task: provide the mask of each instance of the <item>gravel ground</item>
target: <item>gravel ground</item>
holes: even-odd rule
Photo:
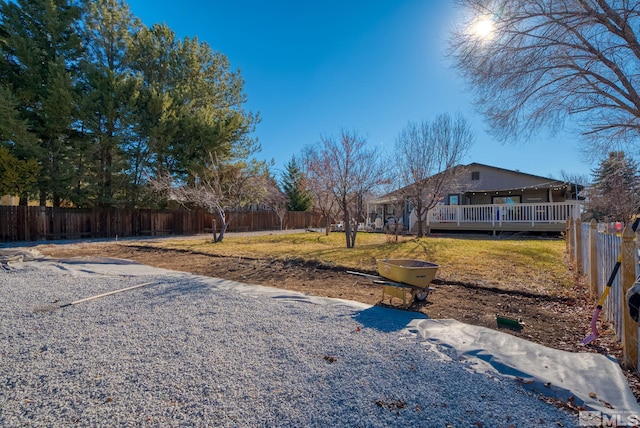
[[[81,272],[27,267],[0,272],[0,416],[0,426],[94,426],[347,427],[543,427],[577,426],[577,417],[547,404],[512,380],[475,373],[421,343],[421,339],[396,325],[371,318],[382,312],[392,321],[397,310],[378,308],[369,317],[366,309],[338,302],[323,305],[312,299],[243,292],[242,286],[232,286],[226,281],[181,274],[134,276],[85,274]],[[149,282],[145,287],[62,308],[57,305],[89,296]]]

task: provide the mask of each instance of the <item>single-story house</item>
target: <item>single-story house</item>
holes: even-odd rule
[[[454,167],[459,170],[456,179],[446,185],[436,206],[430,210],[423,224],[431,231],[450,230],[504,232],[563,232],[566,227],[566,221],[570,218],[578,219],[581,211],[581,203],[578,196],[583,187],[578,184],[477,163]],[[377,229],[389,221],[401,223],[404,230],[415,231],[417,218],[410,203],[404,197],[404,188],[368,201],[368,222],[372,228]]]

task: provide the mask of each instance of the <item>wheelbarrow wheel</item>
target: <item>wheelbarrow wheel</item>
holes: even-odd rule
[[[416,301],[423,301],[427,299],[429,292],[429,291],[426,287],[425,289],[417,290],[416,289],[413,293],[413,296]]]

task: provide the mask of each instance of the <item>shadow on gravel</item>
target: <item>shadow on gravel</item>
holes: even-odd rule
[[[429,319],[429,317],[422,313],[395,309],[381,306],[373,306],[358,312],[353,318],[354,320],[362,324],[364,327],[378,330],[382,332],[390,332],[399,331],[405,329],[410,322],[415,319]]]

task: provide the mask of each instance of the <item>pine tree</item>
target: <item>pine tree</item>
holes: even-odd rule
[[[92,163],[94,171],[92,178],[92,185],[95,189],[95,204],[102,207],[116,206],[119,202],[117,197],[126,185],[126,176],[122,172],[128,169],[127,159],[123,152],[123,147],[127,145],[136,126],[134,114],[138,95],[138,81],[134,74],[130,52],[134,35],[141,29],[141,23],[134,17],[126,3],[119,0],[98,0],[86,3],[84,18],[84,38],[86,50],[82,65],[83,77],[84,108],[83,127],[91,138],[93,158]]]
[[[239,71],[232,70],[227,57],[196,38],[177,39],[174,32],[165,25],[157,25],[147,30],[131,12],[124,0],[0,0],[0,90],[13,99],[8,108],[17,110],[16,121],[23,123],[34,138],[22,139],[12,137],[8,155],[3,152],[3,159],[33,160],[39,165],[38,190],[42,206],[51,200],[57,206],[64,202],[79,206],[155,206],[162,199],[149,190],[143,195],[144,177],[159,177],[167,174],[181,182],[192,184],[207,173],[212,157],[231,164],[244,161],[260,149],[257,140],[251,136],[260,116],[242,109],[247,99],[243,91],[244,82]],[[0,111],[0,128],[10,126]]]
[[[287,207],[288,211],[308,211],[312,205],[312,200],[311,193],[305,184],[305,177],[297,163],[295,157],[293,157],[286,166],[286,169],[283,175],[281,183],[282,188],[288,200]]]
[[[599,166],[593,171],[594,183],[587,208],[592,217],[598,220],[602,220],[626,222],[630,220],[632,215],[636,214],[640,205],[640,176],[637,162],[625,156],[624,152],[618,151],[609,153],[608,157],[600,162]]]
[[[74,83],[77,76],[77,66],[81,45],[77,29],[80,16],[80,8],[66,0],[19,0],[0,2],[0,78],[16,98],[21,119],[26,119],[28,128],[35,134],[38,147],[24,148],[24,154],[29,153],[41,167],[38,182],[41,206],[51,197],[55,206],[59,205],[69,189],[70,154],[74,152],[73,124],[75,120],[73,113]]]
[[[8,88],[0,86],[0,195],[16,195],[20,197],[21,204],[26,204],[29,195],[35,193],[38,177],[39,167],[35,158],[29,155],[30,146],[35,140],[34,136],[28,131],[26,121],[19,118],[19,113],[16,107],[15,99]]]

